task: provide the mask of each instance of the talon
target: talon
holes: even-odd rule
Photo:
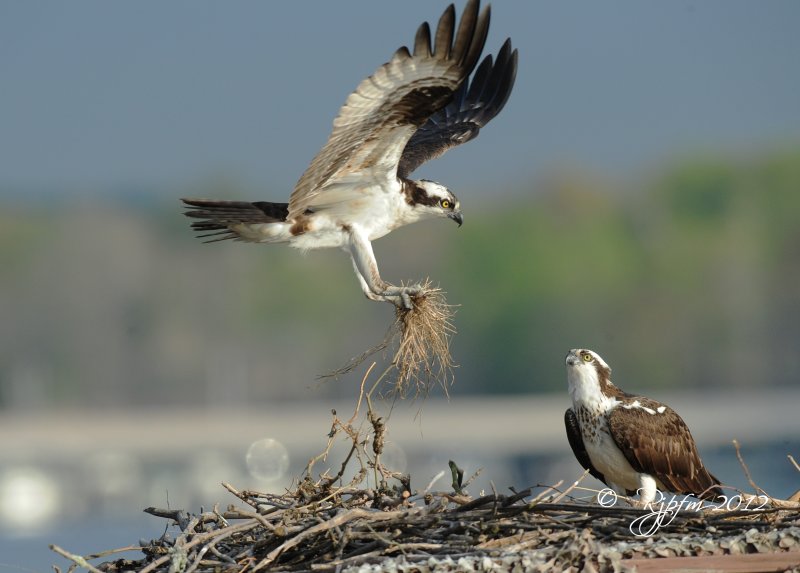
[[[407,290],[402,290],[400,294],[401,299],[403,304],[403,307],[407,310],[413,310],[413,303],[410,295]]]
[[[411,285],[407,287],[405,287],[405,290],[409,292],[411,295],[416,296],[420,295],[423,291],[423,287],[421,284],[417,283],[418,284]]]
[[[423,292],[423,286],[418,284],[403,287],[399,287],[392,285],[388,285],[383,292],[378,295],[381,299],[394,304],[399,308],[410,310],[414,308],[413,297],[417,296]]]

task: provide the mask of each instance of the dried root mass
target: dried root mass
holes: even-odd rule
[[[389,328],[383,341],[354,358],[342,367],[320,378],[337,378],[353,371],[370,357],[380,352],[393,352],[389,367],[382,379],[392,381],[392,392],[404,398],[412,389],[415,396],[426,396],[432,387],[437,384],[447,393],[449,387],[453,382],[455,365],[450,352],[450,340],[456,332],[453,322],[456,307],[447,303],[444,291],[437,287],[427,278],[420,293],[412,298],[414,304],[412,309],[397,308],[394,321]]]
[[[450,351],[450,340],[455,331],[452,321],[455,308],[447,303],[444,292],[427,280],[423,287],[423,291],[413,299],[414,305],[412,309],[397,309],[394,327],[399,335],[399,343],[392,362],[398,371],[394,389],[403,396],[413,386],[418,394],[426,395],[434,382],[438,382],[446,392],[454,377],[453,372],[454,364]]]

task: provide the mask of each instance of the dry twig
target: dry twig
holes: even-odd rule
[[[732,442],[734,446],[736,453],[737,458],[749,483],[754,490],[759,494],[769,497],[763,489],[756,485],[754,481],[751,476],[749,469],[743,459],[740,449],[740,444],[735,438]]]

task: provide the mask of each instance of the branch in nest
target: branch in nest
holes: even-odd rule
[[[362,483],[368,473],[367,469],[371,467],[375,472],[375,487],[379,490],[387,488],[386,479],[397,479],[403,487],[402,491],[410,490],[409,479],[400,473],[384,467],[380,460],[384,447],[388,420],[379,416],[373,407],[372,396],[392,368],[391,366],[376,379],[369,390],[364,389],[375,364],[374,362],[367,371],[361,382],[358,399],[353,414],[348,420],[344,421],[339,418],[336,411],[332,411],[333,421],[325,450],[309,460],[305,470],[303,480],[298,490],[306,500],[318,500],[349,488],[354,488]],[[326,473],[320,476],[320,481],[315,482],[312,476],[312,469],[315,463],[321,460],[326,460],[335,441],[341,437],[350,442],[350,450],[335,476],[331,476]],[[341,480],[349,463],[354,458],[358,461],[359,469],[348,485],[344,487],[335,487],[335,483]],[[366,402],[367,410],[365,418],[360,417],[362,402]],[[372,432],[364,429],[367,423]],[[370,452],[366,446],[371,443]]]

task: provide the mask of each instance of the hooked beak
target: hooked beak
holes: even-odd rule
[[[461,211],[455,211],[451,213],[446,215],[457,223],[459,227],[462,226],[463,222],[463,217]]]
[[[567,355],[565,359],[566,365],[570,366],[574,366],[578,364],[579,362],[578,358],[575,353],[571,350]]]

